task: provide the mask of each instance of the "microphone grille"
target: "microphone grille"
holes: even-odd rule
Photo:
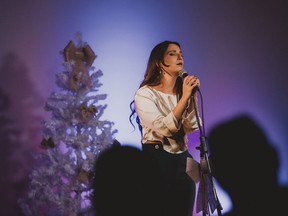
[[[185,69],[181,69],[178,74],[179,77],[183,78],[183,75],[185,78],[185,73],[187,76],[187,71]]]

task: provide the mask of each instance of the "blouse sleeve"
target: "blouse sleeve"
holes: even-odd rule
[[[186,114],[182,121],[183,126],[185,133],[189,133],[193,132],[199,128],[198,126],[198,122],[197,122],[195,110],[194,110],[191,112]],[[202,124],[202,123],[201,119],[199,119],[200,123],[200,127]]]
[[[161,109],[161,104],[159,103],[159,99],[147,88],[140,88],[136,93],[134,100],[135,102],[135,109],[140,119],[142,124],[150,128],[160,134],[164,136],[169,137],[176,133],[180,128],[180,125],[173,113],[171,110],[168,114],[165,114]]]

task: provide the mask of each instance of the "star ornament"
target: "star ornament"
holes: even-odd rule
[[[84,119],[84,121],[88,121],[92,119],[96,114],[97,112],[97,108],[93,105],[88,106],[90,107],[86,106],[88,105],[82,104],[79,109],[80,109],[80,111],[82,119]]]
[[[71,65],[71,71],[69,79],[69,86],[72,91],[76,91],[83,87],[88,89],[92,86],[91,79],[89,73],[89,67],[91,67],[96,57],[95,53],[93,51],[89,45],[82,43],[78,43],[81,44],[77,46],[72,42],[74,41],[69,41],[63,52],[65,62],[69,62]]]
[[[53,148],[55,147],[55,144],[52,138],[50,137],[47,139],[43,138],[40,144],[40,147],[44,149]]]
[[[97,56],[88,44],[82,47],[76,47],[73,41],[69,41],[69,42],[65,48],[64,49],[64,58],[66,62],[70,61],[71,62],[81,62],[85,64],[87,66],[91,67],[93,63]]]
[[[80,170],[77,177],[78,181],[87,185],[89,184],[89,180],[91,177],[91,173],[82,169],[80,169]]]

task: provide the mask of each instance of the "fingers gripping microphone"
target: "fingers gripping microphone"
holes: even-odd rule
[[[179,71],[179,77],[183,78],[182,79],[183,82],[184,78],[188,76],[188,74],[186,70],[184,69],[183,69]],[[193,94],[197,91],[199,91],[199,87],[198,86],[194,87],[194,89],[192,90],[192,94]]]

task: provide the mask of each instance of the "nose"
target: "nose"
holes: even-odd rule
[[[178,55],[178,59],[182,60],[183,58],[182,54],[180,52]]]

